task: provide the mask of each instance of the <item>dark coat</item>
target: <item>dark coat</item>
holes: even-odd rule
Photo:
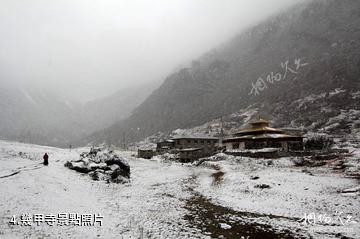
[[[48,155],[46,152],[43,157],[44,161],[43,163],[44,165],[48,165]]]

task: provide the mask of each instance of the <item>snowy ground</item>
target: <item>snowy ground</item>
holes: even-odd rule
[[[102,181],[91,181],[88,175],[84,175],[68,169],[63,166],[65,161],[77,157],[79,152],[59,149],[13,143],[1,142],[1,157],[0,186],[0,238],[43,238],[47,237],[56,238],[137,238],[141,235],[153,238],[171,238],[184,237],[193,233],[202,236],[194,230],[180,231],[186,229],[186,222],[183,218],[185,211],[182,207],[183,200],[187,197],[187,193],[183,191],[184,181],[193,173],[191,169],[177,165],[166,164],[140,159],[130,160],[131,172],[132,179],[130,184],[107,184]],[[13,214],[19,216],[23,213],[40,214],[76,213],[83,214],[87,213],[91,214],[100,213],[103,217],[103,225],[90,227],[78,226],[50,226],[46,225],[32,226],[8,225]],[[45,167],[40,164],[43,152],[49,152],[49,166]],[[18,156],[18,152],[27,152],[31,159]],[[3,177],[17,171],[20,173],[7,177]]]
[[[239,238],[243,235],[252,238],[293,238],[297,235],[306,238],[339,238],[343,235],[353,238],[360,238],[359,193],[340,194],[342,190],[359,186],[359,182],[334,173],[325,167],[307,169],[294,167],[289,159],[276,160],[272,165],[268,165],[266,160],[251,160],[247,158],[230,158],[221,162],[206,162],[198,167],[154,160],[134,159],[129,151],[120,153],[128,158],[131,169],[131,182],[127,184],[107,184],[103,181],[91,181],[89,176],[68,169],[63,166],[67,160],[76,158],[85,149],[68,150],[0,141],[0,238]],[[8,225],[13,215],[20,217],[21,213],[37,214],[54,214],[63,213],[96,214],[100,213],[103,217],[103,225],[87,226],[50,226],[44,223],[39,226]],[[297,222],[306,213],[325,214],[333,219],[331,223],[316,223],[309,225],[303,225]],[[351,216],[351,222],[342,225],[337,219],[336,211],[343,212],[341,216],[345,222],[347,214]],[[48,152],[50,156],[50,165],[46,167],[42,166],[41,159],[44,152]],[[257,188],[262,184],[270,185],[270,188]]]
[[[275,228],[282,228],[291,230],[310,238],[340,238],[345,235],[351,238],[360,238],[360,185],[358,180],[346,178],[342,173],[335,173],[330,166],[308,168],[304,167],[295,167],[291,160],[287,158],[272,160],[272,164],[268,165],[270,160],[233,157],[226,161],[210,162],[205,162],[206,166],[215,168],[224,173],[216,182],[214,177],[203,177],[199,179],[197,190],[203,195],[216,203],[233,209],[239,212],[249,213],[248,220],[271,225]],[[306,222],[302,220],[306,216],[316,215],[317,219]],[[356,190],[352,193],[341,193],[347,189]],[[360,162],[360,157],[351,161],[357,162],[359,168]],[[268,188],[260,188],[259,185],[268,185]]]

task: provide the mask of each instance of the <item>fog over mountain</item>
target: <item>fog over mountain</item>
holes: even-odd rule
[[[129,116],[134,108],[138,106],[159,84],[157,81],[146,84],[121,90],[109,96],[84,103],[80,103],[66,99],[49,90],[41,90],[37,88],[26,88],[8,87],[0,86],[0,138],[32,143],[64,147],[68,147],[71,143],[91,134],[93,132],[110,126],[116,122]]]
[[[191,64],[192,60],[229,39],[241,31],[298,2],[291,0],[273,0],[265,2],[261,0],[230,0],[225,2],[214,0],[181,0],[175,1],[157,0],[153,1],[141,0],[117,0],[94,1],[77,0],[67,1],[28,0],[22,1],[5,0],[0,2],[0,33],[2,37],[0,41],[0,138],[63,147],[85,138],[95,132],[100,132],[114,124],[129,117],[134,109],[138,106],[163,82],[167,75],[175,72]]]
[[[297,127],[304,126],[318,129],[327,125],[330,117],[350,118],[333,127],[338,132],[348,132],[352,127],[353,111],[360,110],[360,104],[357,97],[360,86],[360,47],[359,43],[360,35],[360,0],[315,0],[297,5],[244,31],[230,41],[196,59],[192,63],[167,76],[165,82],[138,107],[129,118],[114,125],[107,130],[92,135],[89,142],[101,142],[108,141],[122,143],[122,135],[127,135],[128,142],[135,141],[160,131],[167,132],[180,128],[190,128],[256,104],[261,115],[276,119],[275,124]]]
[[[0,80],[2,85],[15,85],[24,89],[31,87],[40,90],[49,90],[68,99],[84,101],[106,96],[129,87],[162,79],[177,66],[189,61],[228,39],[239,31],[294,3],[294,0],[229,0],[225,2],[216,0],[179,0],[175,1],[157,0],[152,1],[142,0],[111,0],[97,1],[75,0],[58,1],[38,0],[34,1],[2,0],[0,5]]]

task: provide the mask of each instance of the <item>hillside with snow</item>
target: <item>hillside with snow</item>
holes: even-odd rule
[[[360,109],[358,94],[360,87],[359,77],[360,49],[359,41],[360,37],[360,18],[359,14],[360,2],[355,0],[314,0],[301,3],[246,30],[229,42],[220,46],[195,60],[189,65],[169,75],[161,86],[148,97],[126,120],[118,122],[106,130],[97,133],[88,138],[87,142],[101,142],[108,141],[121,146],[125,134],[127,143],[137,141],[160,131],[167,133],[178,128],[191,128],[228,114],[243,110],[254,104],[260,106],[259,114],[274,117],[274,124],[291,126],[298,124],[309,126],[320,116],[323,122],[327,116],[333,117],[342,110],[347,111],[351,109],[356,111]],[[316,102],[310,107],[303,107],[295,101]],[[346,128],[346,125],[339,125],[337,129]],[[317,128],[326,122],[311,126]],[[319,115],[319,109],[324,113]]]

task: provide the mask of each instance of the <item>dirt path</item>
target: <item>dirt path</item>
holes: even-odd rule
[[[194,190],[194,186],[197,182],[197,176],[193,174],[184,185],[185,189],[190,192],[192,196],[187,200],[184,208],[188,211],[185,218],[193,228],[200,230],[203,235],[213,238],[242,239],[252,238],[253,239],[284,239],[303,238],[287,230],[277,231],[270,226],[254,222],[248,219],[251,218],[260,218],[268,215],[261,215],[245,212],[239,212],[226,207],[214,204],[210,200]],[[213,177],[212,186],[221,186],[225,173],[220,170],[220,169],[210,175]]]
[[[14,170],[11,170],[11,173],[10,173],[3,175],[0,176],[0,179],[10,177],[18,174],[23,171],[26,171],[39,169],[43,167],[44,165],[41,163],[37,163],[37,164],[25,166],[24,167],[20,167]]]

